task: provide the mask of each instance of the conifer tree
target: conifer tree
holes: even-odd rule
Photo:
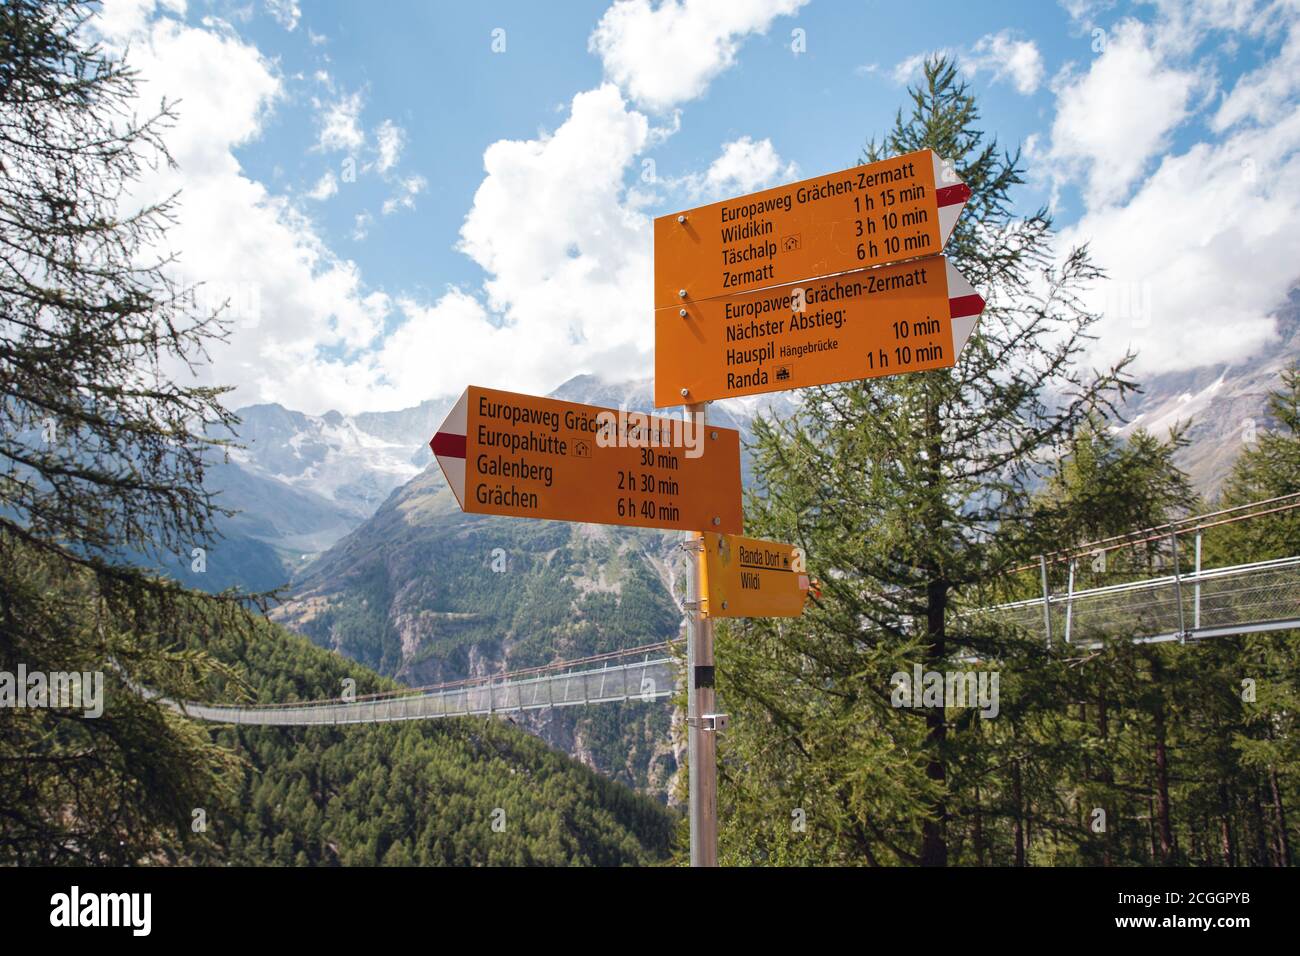
[[[1101,274],[1082,247],[1058,255],[1046,209],[1020,219],[1012,213],[1012,190],[1023,181],[1019,153],[1008,154],[980,130],[978,105],[952,62],[938,57],[926,63],[923,78],[888,134],[865,147],[864,162],[929,147],[948,160],[974,193],[945,251],[989,303],[956,368],[803,390],[799,412],[785,421],[762,421],[755,428],[756,489],[746,507],[753,533],[799,544],[824,587],[820,601],[797,622],[753,621],[720,637],[720,693],[736,713],[724,755],[723,798],[735,793],[724,834],[737,834],[737,844],[724,848],[731,860],[765,860],[789,843],[775,838],[797,809],[805,813],[810,855],[825,862],[946,864],[950,857],[949,822],[965,809],[952,802],[977,735],[973,710],[950,716],[942,706],[892,707],[891,675],[919,664],[927,671],[946,671],[959,648],[989,661],[1001,657],[1006,641],[958,613],[963,591],[1049,546],[1039,527],[1027,519],[1033,488],[1088,416],[1107,413],[1132,384],[1124,373],[1128,358],[1098,372],[1080,363],[1095,316],[1079,297]]]
[[[166,102],[141,120],[134,72],[93,43],[88,23],[96,7],[76,0],[13,0],[0,7],[0,396],[0,670],[102,672],[106,683],[105,714],[95,719],[67,709],[5,710],[0,717],[0,860],[130,862],[192,842],[191,811],[217,800],[229,762],[201,731],[138,696],[132,683],[180,696],[193,696],[197,679],[216,670],[186,639],[238,624],[242,607],[231,597],[199,599],[130,560],[163,553],[186,556],[210,538],[217,509],[202,480],[215,443],[206,436],[236,423],[221,401],[221,390],[184,381],[226,331],[219,315],[195,312],[192,292],[169,279],[169,259],[157,250],[177,211],[175,197],[153,204],[131,200],[148,167],[171,162],[163,139],[174,115]]]
[[[1300,704],[1300,637],[1295,630],[1230,638],[1206,648],[1204,668],[1208,684],[1228,694],[1224,705],[1215,716],[1220,745],[1209,749],[1215,791],[1209,798],[1220,820],[1224,857],[1235,854],[1256,865],[1293,865],[1295,856],[1296,802],[1300,797],[1300,782],[1295,778],[1300,759],[1296,717]],[[1283,370],[1281,386],[1268,397],[1268,426],[1254,429],[1253,441],[1246,442],[1225,482],[1221,505],[1228,508],[1300,494],[1300,367]],[[1290,509],[1262,518],[1225,525],[1206,538],[1206,555],[1216,565],[1257,562],[1300,554],[1300,509]],[[1276,584],[1283,594],[1290,585],[1281,571]],[[1245,810],[1246,820],[1234,819],[1236,807]],[[1254,832],[1255,839],[1242,840],[1240,834]]]

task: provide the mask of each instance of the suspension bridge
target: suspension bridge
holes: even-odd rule
[[[331,699],[302,702],[246,705],[214,705],[189,702],[168,704],[190,717],[213,722],[246,725],[331,725],[402,721],[445,717],[503,714],[556,707],[581,706],[631,701],[650,702],[672,696],[679,662],[671,655],[670,643],[664,643],[475,679],[359,697],[352,700]]]
[[[1012,569],[1012,573],[1038,570],[1041,592],[1031,598],[986,606],[970,611],[1031,638],[1091,649],[1117,638],[1141,643],[1186,642],[1236,635],[1300,628],[1300,555],[1209,569],[1201,567],[1203,534],[1219,526],[1300,509],[1299,493],[1204,515],[1083,545],[1073,551],[1041,556],[1036,563]],[[348,699],[248,704],[217,704],[164,701],[190,718],[226,724],[281,726],[336,725],[514,713],[560,707],[664,700],[674,695],[682,665],[671,641],[477,678]],[[1109,553],[1138,547],[1148,549],[1169,572],[1114,584],[1076,589],[1081,561],[1095,563]],[[1053,587],[1052,578],[1064,574],[1065,587]],[[1192,554],[1185,571],[1181,554]]]

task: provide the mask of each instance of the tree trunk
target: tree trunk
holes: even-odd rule
[[[1167,865],[1173,861],[1173,842],[1170,818],[1170,805],[1168,787],[1168,773],[1165,717],[1163,700],[1158,699],[1154,711],[1156,791],[1156,807],[1158,846],[1160,863]]]
[[[946,866],[948,861],[947,831],[948,813],[946,794],[946,746],[947,736],[946,715],[943,705],[926,711],[926,726],[927,778],[937,786],[938,796],[923,826],[921,860],[922,866]],[[942,568],[932,565],[926,592],[927,635],[929,642],[927,653],[927,669],[942,672],[946,667],[946,608],[948,600],[948,587],[942,576]],[[942,425],[940,413],[941,397],[929,390],[926,397],[925,418],[925,437],[928,459],[927,485],[936,492],[943,487],[944,481],[941,469],[942,455]],[[924,520],[927,533],[934,542],[942,540],[942,516],[927,508]]]
[[[1270,856],[1267,845],[1266,830],[1260,798],[1258,784],[1252,790],[1251,806],[1255,835],[1255,855],[1254,865],[1262,866],[1266,864]]]
[[[1175,848],[1172,831],[1168,778],[1168,766],[1166,712],[1162,688],[1163,669],[1159,657],[1153,655],[1150,661],[1150,672],[1154,702],[1152,709],[1154,737],[1154,750],[1156,801],[1156,829],[1158,840],[1158,856],[1160,864],[1169,865],[1173,862]]]
[[[1159,847],[1157,833],[1156,815],[1154,801],[1149,790],[1148,792],[1148,814],[1147,818],[1149,842],[1149,862],[1153,864],[1159,859]]]
[[[1025,842],[1022,815],[1022,791],[1019,759],[1012,761],[1012,790],[1014,805],[1014,866],[1021,867],[1025,866]]]
[[[939,786],[939,793],[923,826],[921,858],[921,866],[946,866],[948,861],[947,832],[946,767],[945,754],[947,729],[945,711],[942,705],[928,709],[926,715],[927,778]],[[927,655],[927,670],[941,671],[946,662],[944,619],[947,599],[947,588],[943,582],[933,581],[927,588],[927,621],[930,643]]]
[[[1280,865],[1288,867],[1292,864],[1285,811],[1276,768],[1270,768],[1269,774],[1272,799],[1275,815],[1277,851],[1280,859]]]
[[[1231,824],[1231,808],[1227,784],[1220,782],[1218,789],[1220,816],[1220,834],[1221,852],[1224,865],[1230,867],[1236,865],[1235,852],[1232,835]]]
[[[1106,787],[1106,794],[1108,802],[1113,793],[1114,777],[1107,745],[1108,739],[1108,715],[1104,685],[1099,691],[1097,703],[1098,707],[1098,732],[1103,744],[1100,779]],[[1112,866],[1112,827],[1118,823],[1118,817],[1111,819],[1111,808],[1107,807],[1106,829],[1103,834],[1103,866]]]

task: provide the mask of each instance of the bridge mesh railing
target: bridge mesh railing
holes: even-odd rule
[[[678,663],[672,657],[661,655],[623,663],[605,663],[598,667],[514,678],[509,677],[353,701],[336,700],[282,705],[212,705],[188,702],[170,705],[189,716],[213,722],[237,724],[299,726],[383,722],[528,711],[541,708],[628,701],[650,702],[673,695]]]
[[[965,612],[1023,633],[1028,638],[1094,648],[1108,638],[1150,643],[1300,627],[1300,556],[1074,591],[1068,590]],[[665,699],[673,695],[681,665],[662,644],[497,677],[382,695],[351,701],[332,700],[268,705],[168,704],[194,718],[223,723],[263,725],[333,725],[517,712],[551,707]]]
[[[1082,591],[1051,594],[1047,602],[1050,626],[1044,616],[1044,599],[1040,597],[991,607],[970,612],[1039,639],[1093,645],[1109,637],[1153,642],[1214,636],[1229,633],[1300,626],[1300,556],[1277,560],[1163,577]]]

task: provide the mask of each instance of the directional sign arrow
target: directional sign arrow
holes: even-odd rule
[[[955,365],[984,307],[984,300],[945,257],[936,256],[914,261],[656,310],[655,401],[659,407],[949,367]]]
[[[467,389],[453,407],[437,432],[430,441],[430,448],[448,484],[463,510],[465,510],[465,491],[467,443],[467,413],[471,388]]]
[[[696,531],[709,528],[724,532],[742,531],[739,437],[737,430],[711,426],[699,427],[684,421],[471,386],[465,391],[430,442],[432,452],[464,512]]]
[[[675,307],[720,296],[940,253],[972,192],[932,150],[923,150],[657,218],[654,223],[654,308]]]

